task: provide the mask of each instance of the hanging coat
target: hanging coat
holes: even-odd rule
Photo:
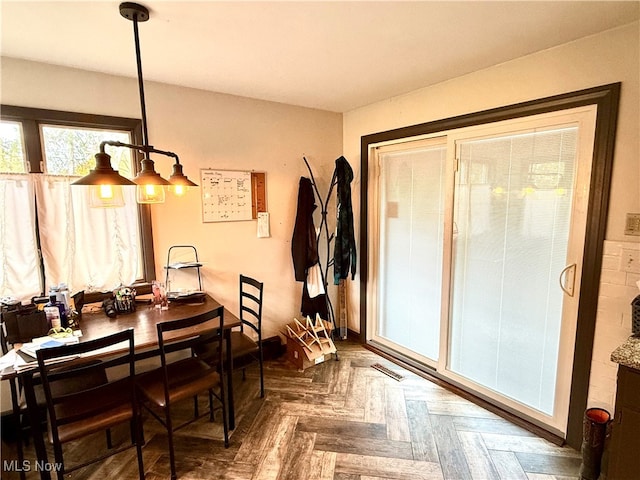
[[[351,271],[351,279],[354,279],[356,268],[356,246],[354,234],[353,215],[351,196],[351,182],[353,179],[353,172],[347,160],[342,156],[335,160],[335,170],[337,178],[337,228],[334,251],[334,284],[338,285],[341,279],[346,279]]]
[[[316,208],[315,199],[311,181],[309,178],[301,177],[299,183],[297,210],[292,240],[292,254],[295,277],[296,281],[305,281],[307,277],[307,270],[319,261],[316,234],[313,218],[313,213]]]
[[[315,319],[316,312],[324,319],[328,318],[327,298],[325,292],[310,298],[307,283],[308,271],[318,264],[319,260],[316,232],[313,219],[313,213],[316,208],[315,199],[311,180],[305,177],[300,177],[297,210],[292,240],[292,256],[296,281],[304,281],[301,305],[301,312],[304,316],[308,315]]]

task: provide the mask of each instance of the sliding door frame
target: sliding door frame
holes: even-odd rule
[[[574,448],[579,448],[582,438],[582,421],[587,402],[602,259],[603,244],[605,236],[621,83],[614,83],[592,88],[478,112],[376,133],[361,137],[360,288],[360,342],[368,344],[367,294],[369,253],[368,202],[369,153],[373,144],[432,134],[448,130],[491,123],[561,110],[591,105],[597,106],[592,167],[585,238],[582,280],[579,293],[578,318],[572,373],[571,392],[566,438],[566,442]],[[442,379],[436,372],[404,357],[398,358],[425,372]]]

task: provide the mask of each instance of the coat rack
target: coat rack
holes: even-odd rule
[[[328,293],[328,280],[327,282],[329,268],[334,264],[334,260],[330,254],[330,248],[331,244],[334,239],[334,234],[329,232],[327,217],[327,207],[333,190],[337,183],[337,175],[335,169],[334,170],[327,195],[324,199],[321,196],[318,188],[311,168],[305,156],[302,157],[309,172],[312,185],[314,191],[321,208],[321,221],[316,238],[317,244],[320,245],[320,239],[324,236],[326,247],[326,257],[323,263],[320,257],[321,272],[321,278],[326,294],[327,309],[329,318],[327,320],[331,322],[333,326],[333,331],[337,333],[337,326],[334,312],[331,300]],[[320,250],[317,254],[320,256]]]

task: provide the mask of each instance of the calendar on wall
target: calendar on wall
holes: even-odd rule
[[[244,221],[258,218],[258,212],[266,212],[266,184],[264,172],[239,171],[210,169],[201,169],[201,176],[200,181],[202,196],[203,222]]]

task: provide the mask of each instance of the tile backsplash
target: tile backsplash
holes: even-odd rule
[[[613,414],[614,410],[617,375],[617,364],[610,361],[610,356],[613,350],[626,341],[632,332],[631,317],[631,302],[640,292],[636,284],[640,279],[640,273],[636,273],[637,267],[629,265],[630,254],[635,258],[640,257],[640,243],[613,241],[604,241],[602,267],[597,312],[588,401],[588,407],[603,407]]]

